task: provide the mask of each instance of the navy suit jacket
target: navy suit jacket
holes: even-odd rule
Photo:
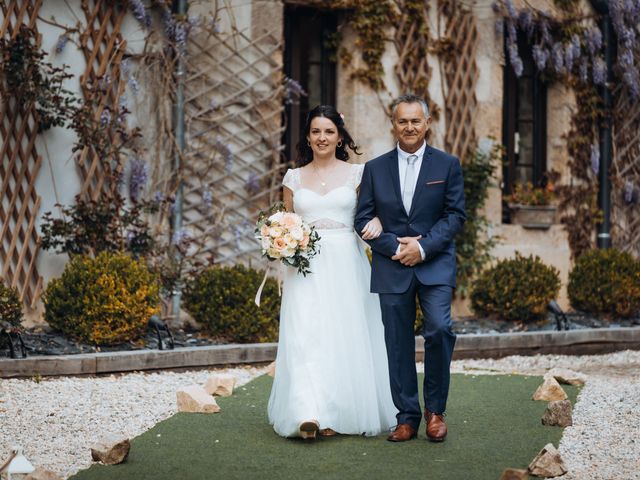
[[[375,293],[403,293],[407,291],[414,273],[420,283],[427,285],[447,285],[455,287],[456,271],[456,259],[454,237],[461,230],[466,218],[464,203],[464,188],[462,172],[459,160],[453,156],[427,145],[423,157],[410,212],[406,213],[402,202],[397,150],[393,150],[366,163],[360,187],[355,223],[356,230],[359,234],[369,220],[376,216],[382,221],[383,233],[376,239],[367,241],[373,251],[371,285],[371,291]],[[419,242],[426,255],[425,261],[409,268],[390,258],[396,253],[399,244],[397,237],[423,235]]]

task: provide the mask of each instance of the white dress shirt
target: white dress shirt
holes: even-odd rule
[[[417,159],[414,164],[415,172],[415,179],[416,185],[414,185],[414,193],[416,188],[423,157],[426,147],[426,140],[419,149],[412,154],[404,151],[400,148],[399,144],[397,145],[398,159],[399,173],[401,193],[401,197],[404,195],[404,180],[407,168],[407,158],[411,155],[416,155]],[[421,245],[418,244],[423,262],[427,256],[426,255]],[[400,252],[400,246],[399,244],[396,254]]]

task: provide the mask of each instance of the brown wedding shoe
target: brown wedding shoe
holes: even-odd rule
[[[415,428],[408,424],[399,424],[392,433],[388,436],[387,440],[393,442],[404,442],[416,438],[417,432]]]
[[[302,422],[299,427],[300,437],[305,440],[315,440],[317,434],[319,430],[319,422],[316,420],[307,420],[309,421]]]
[[[319,429],[318,434],[322,437],[330,437],[337,436],[338,434],[336,431],[330,428]]]
[[[426,429],[426,434],[428,439],[433,442],[443,442],[447,434],[447,426],[444,420],[444,415],[440,414],[431,413],[429,410],[425,409]]]

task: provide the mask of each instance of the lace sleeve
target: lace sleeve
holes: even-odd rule
[[[283,179],[282,184],[289,189],[294,192],[298,187],[297,177],[296,172],[294,169],[288,169]]]
[[[358,188],[361,182],[363,174],[364,168],[364,164],[355,164],[353,167],[353,173],[352,180],[354,189]]]

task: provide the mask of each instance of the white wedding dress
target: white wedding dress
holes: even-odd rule
[[[364,165],[350,165],[350,174],[345,184],[329,191],[323,195],[301,186],[299,169],[288,170],[282,183],[293,191],[294,210],[308,223],[315,226],[320,236],[320,251],[311,261],[311,273],[305,277],[290,267],[284,267],[283,292],[281,303],[279,341],[276,362],[276,373],[268,405],[269,420],[278,434],[288,437],[298,436],[300,423],[309,420],[318,420],[321,429],[330,428],[342,434],[376,435],[396,425],[396,411],[390,392],[387,357],[378,296],[369,292],[371,269],[361,241],[353,229],[358,189]]]

